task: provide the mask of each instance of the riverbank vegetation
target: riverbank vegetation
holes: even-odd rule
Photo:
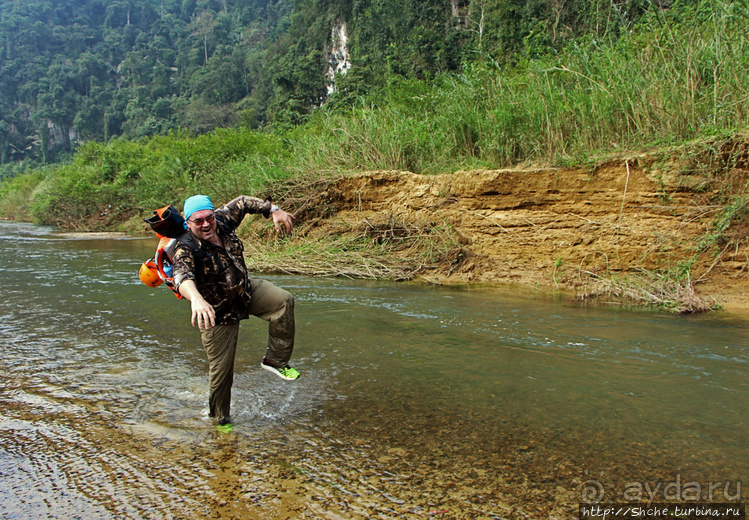
[[[80,142],[139,139],[184,129],[196,134],[227,127],[284,130],[305,122],[321,105],[347,107],[363,97],[373,101],[396,80],[404,78],[431,81],[443,74],[459,73],[466,64],[483,58],[506,68],[523,60],[564,51],[567,46],[588,35],[605,42],[629,33],[650,11],[680,9],[667,0],[331,0],[0,0],[0,165],[37,165],[60,161],[76,151]]]
[[[557,14],[578,18],[578,30],[528,15],[523,22],[523,41],[501,41],[501,22],[491,16],[506,16],[508,2],[461,2],[463,31],[449,32],[454,41],[469,42],[470,54],[446,55],[444,40],[430,57],[423,48],[416,54],[413,28],[397,37],[394,19],[387,18],[398,48],[363,41],[365,30],[359,25],[352,69],[337,76],[335,92],[320,104],[325,85],[315,81],[317,95],[302,94],[304,108],[291,93],[306,81],[301,76],[277,83],[286,93],[274,120],[267,110],[259,121],[201,133],[176,123],[162,134],[128,135],[84,142],[63,162],[30,168],[18,175],[18,165],[0,186],[0,216],[83,230],[140,229],[140,217],[170,202],[178,206],[186,196],[201,191],[222,202],[242,193],[306,201],[305,185],[312,191],[334,175],[367,170],[401,170],[430,174],[472,169],[496,169],[519,164],[584,165],[615,155],[656,150],[671,158],[693,154],[689,168],[710,167],[715,161],[699,166],[705,149],[718,158],[724,144],[745,133],[749,114],[749,37],[749,6],[743,1],[702,0],[659,4],[621,3],[595,4],[596,16],[558,6]],[[725,247],[725,237],[746,212],[746,179],[716,191],[707,205],[718,205],[716,223],[696,248]],[[300,73],[299,63],[289,57],[316,43],[309,21],[315,2],[300,2],[283,47],[288,70]],[[364,12],[342,10],[345,20],[363,19]],[[441,55],[441,62],[416,62]],[[304,251],[289,249],[290,260]],[[427,27],[434,32],[443,25],[433,23]],[[334,240],[320,249],[337,248]],[[141,108],[156,115],[155,106]],[[234,108],[236,117],[249,115]],[[288,42],[296,34],[298,47]],[[365,51],[380,58],[366,59]],[[715,169],[713,183],[720,182]]]
[[[203,191],[221,198],[238,190],[263,192],[263,185],[294,176],[361,170],[394,169],[426,174],[473,168],[499,168],[523,162],[554,164],[581,163],[624,150],[647,150],[681,144],[696,139],[730,135],[745,128],[749,110],[749,78],[744,71],[749,59],[749,11],[745,3],[714,0],[687,4],[677,9],[648,11],[626,34],[604,40],[589,33],[569,43],[561,53],[551,51],[533,58],[519,56],[515,64],[502,66],[485,55],[465,64],[460,73],[445,73],[426,80],[393,75],[383,89],[345,105],[336,98],[313,113],[303,125],[281,131],[262,131],[239,127],[197,136],[183,129],[134,141],[118,139],[105,143],[94,141],[82,144],[69,162],[32,171],[31,178],[40,180],[27,207],[19,206],[17,191],[27,191],[29,177],[3,185],[2,214],[28,217],[36,221],[67,225],[94,225],[105,212],[107,225],[166,201],[179,201],[186,192]]]

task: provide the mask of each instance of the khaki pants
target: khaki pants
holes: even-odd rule
[[[294,300],[290,293],[265,280],[251,279],[252,294],[250,314],[258,317],[269,323],[268,329],[269,335],[265,356],[270,364],[281,367],[287,364],[293,352],[295,331]],[[207,355],[209,366],[209,415],[219,420],[230,421],[231,388],[233,383],[234,363],[238,339],[239,323],[220,325],[201,331],[201,339]]]

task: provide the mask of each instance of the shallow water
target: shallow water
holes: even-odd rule
[[[298,277],[266,277],[296,295],[298,341],[292,364],[303,374],[298,382],[281,381],[259,368],[265,341],[265,323],[248,319],[241,328],[233,400],[234,432],[217,433],[207,415],[206,363],[197,332],[189,325],[189,306],[164,288],[148,289],[136,278],[139,264],[154,252],[154,240],[84,238],[24,224],[0,223],[0,382],[0,518],[46,518],[572,518],[581,499],[630,500],[637,484],[666,483],[684,496],[698,484],[704,499],[735,499],[748,467],[749,320],[733,315],[678,316],[620,309],[582,307],[513,288],[453,288]]]

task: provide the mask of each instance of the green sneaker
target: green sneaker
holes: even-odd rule
[[[222,433],[228,433],[233,430],[234,430],[234,425],[232,424],[230,419],[221,419],[216,426],[216,430],[221,432]]]
[[[295,380],[299,378],[300,374],[298,371],[287,364],[286,366],[281,368],[275,367],[269,364],[266,359],[262,360],[261,367],[277,375],[283,379],[288,380]]]
[[[234,427],[235,426],[231,423],[227,423],[223,424],[220,424],[216,425],[215,429],[221,433],[228,433],[233,431]]]

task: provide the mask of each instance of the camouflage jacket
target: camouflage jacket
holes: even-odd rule
[[[271,203],[254,197],[240,196],[215,211],[218,235],[222,240],[224,248],[196,238],[199,246],[195,251],[181,242],[176,246],[173,259],[174,267],[174,280],[176,289],[184,280],[194,280],[199,292],[214,308],[216,315],[216,324],[227,324],[236,322],[249,316],[248,310],[251,298],[250,282],[243,255],[244,247],[241,241],[234,232],[247,214],[263,214],[266,218],[270,215]]]

